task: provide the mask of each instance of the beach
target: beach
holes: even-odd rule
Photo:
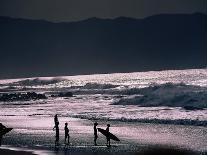
[[[13,150],[13,148],[9,147],[7,147],[3,149],[0,149],[0,154],[4,155],[64,155],[62,154],[67,155],[75,154],[80,155],[89,154],[94,155],[96,154],[100,155],[107,154],[111,155],[118,154],[123,155],[121,154],[136,155],[163,155],[167,154],[172,155],[195,155],[199,154],[202,155],[202,153],[196,153],[191,151],[171,148],[161,147],[156,147],[148,148],[138,152],[132,151],[130,152],[129,150],[125,151],[116,150],[112,149],[109,150],[85,148],[83,149],[78,148],[72,149],[74,148],[67,149],[50,151],[42,150],[36,150],[30,151],[23,149],[21,151],[19,150]]]
[[[34,155],[30,152],[22,151],[17,151],[11,150],[8,148],[6,149],[5,147],[4,149],[0,149],[0,154],[3,155]]]
[[[55,154],[94,154],[145,154],[151,151],[154,153],[158,150],[173,152],[180,152],[190,154],[206,154],[206,135],[207,129],[204,127],[195,127],[191,126],[163,125],[140,123],[131,123],[107,121],[100,121],[98,126],[101,128],[105,128],[106,123],[110,123],[112,127],[110,131],[120,138],[121,142],[116,142],[112,141],[112,147],[106,147],[106,138],[98,132],[98,141],[97,139],[98,146],[94,146],[93,141],[93,121],[74,118],[59,118],[60,124],[60,146],[55,147],[54,143],[55,139],[55,131],[52,130],[53,126],[53,118],[43,118],[39,116],[34,117],[20,117],[15,120],[11,116],[7,116],[2,122],[8,126],[15,127],[9,134],[4,137],[3,142],[4,149],[7,148],[17,147],[22,151],[25,149],[36,154],[46,154],[50,155]],[[70,146],[65,146],[64,141],[64,122],[69,122],[70,134]],[[26,124],[19,123],[24,121]],[[45,121],[45,127],[43,125]],[[34,122],[39,122],[38,124]]]
[[[0,148],[0,154],[3,155],[35,155],[33,153],[20,148],[18,149],[20,150],[15,149],[11,149],[13,148],[7,146],[7,147]]]
[[[120,73],[115,74],[55,77],[33,78],[27,79],[8,79],[0,81],[1,100],[0,103],[0,122],[7,127],[14,129],[3,137],[1,152],[6,150],[10,152],[18,153],[20,151],[26,151],[25,153],[42,154],[50,155],[61,154],[143,154],[160,152],[166,154],[173,152],[176,154],[182,153],[195,154],[206,154],[207,148],[207,108],[206,104],[207,96],[206,82],[207,76],[207,69],[200,70],[168,71],[130,73]],[[94,122],[98,122],[98,128],[106,129],[108,123],[110,126],[110,132],[117,136],[121,142],[111,141],[112,147],[106,147],[106,137],[98,132],[97,146],[94,146],[94,132],[93,128]],[[58,115],[60,134],[60,146],[55,147],[54,115]],[[70,145],[65,148],[64,139],[64,126],[67,121],[70,137]]]

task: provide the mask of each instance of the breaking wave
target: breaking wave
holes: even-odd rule
[[[106,84],[92,83],[87,83],[81,88],[84,89],[109,89],[118,87],[118,85]]]
[[[54,78],[50,79],[40,78],[35,78],[33,79],[27,79],[11,83],[10,82],[10,86],[31,86],[46,85],[53,84],[61,82],[65,80],[66,79],[60,78]]]
[[[147,119],[149,118],[141,119],[132,119],[121,117],[123,118],[112,118],[96,117],[91,117],[87,115],[73,115],[72,117],[76,118],[87,119],[95,121],[95,120],[112,121],[129,122],[146,123],[163,124],[169,124],[180,125],[184,125],[201,126],[207,126],[207,121],[205,120],[199,120],[183,119],[178,119],[174,120],[170,119]]]
[[[137,105],[147,107],[167,106],[172,107],[182,107],[188,110],[193,110],[207,108],[207,92],[206,88],[201,87],[197,86],[193,86],[182,84],[183,83],[179,84],[166,83],[166,84],[150,86],[146,88],[128,90],[128,94],[132,95],[133,94],[139,94],[139,96],[127,97],[121,98],[120,100],[113,103],[115,105]]]

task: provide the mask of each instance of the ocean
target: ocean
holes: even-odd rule
[[[0,121],[16,129],[12,134],[18,137],[14,142],[9,135],[5,144],[12,145],[16,144],[27,145],[19,140],[23,132],[24,137],[29,134],[37,137],[48,136],[48,140],[47,144],[51,144],[53,140],[49,135],[52,135],[53,119],[54,115],[58,114],[60,121],[63,125],[65,121],[73,122],[70,129],[78,136],[83,133],[91,134],[93,137],[92,123],[96,121],[101,122],[102,128],[108,122],[116,127],[112,130],[124,139],[129,139],[133,142],[133,137],[138,143],[148,143],[171,144],[187,147],[198,150],[206,151],[207,147],[207,128],[207,69],[191,69],[187,70],[177,70],[157,71],[126,73],[102,74],[69,76],[49,77],[40,77],[16,79],[8,79],[0,80],[0,94],[8,93],[27,92],[33,92],[45,94],[47,99],[19,101],[0,101]],[[63,96],[58,96],[59,93],[72,92],[73,97]],[[41,137],[39,141],[36,139],[35,145],[45,145],[41,140],[45,138]],[[87,125],[83,127],[84,119]],[[84,144],[86,143],[83,139]],[[137,138],[134,137],[135,134]]]

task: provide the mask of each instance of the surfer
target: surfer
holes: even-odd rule
[[[110,146],[108,147],[112,146],[110,144],[110,140],[119,141],[120,141],[119,138],[117,138],[114,134],[110,133],[109,129],[110,125],[111,124],[107,124],[107,126],[106,130],[105,130],[101,128],[97,128],[98,131],[105,136],[106,136],[106,140],[107,140],[106,146]]]
[[[1,147],[1,143],[3,135],[2,133],[1,135],[1,131],[2,131],[7,128],[1,123],[0,124],[0,145]]]
[[[59,145],[59,123],[57,115],[57,113],[54,118],[54,121],[55,125],[53,129],[53,130],[56,129],[56,135],[55,146]]]
[[[65,129],[64,127],[65,133],[65,145],[67,140],[68,140],[68,146],[69,144],[69,134],[68,123],[65,123]]]
[[[56,123],[59,123],[57,115],[57,113],[54,117],[54,122],[56,126]]]
[[[110,124],[107,124],[106,132],[107,132],[106,138],[107,140],[107,144],[105,145],[110,146],[111,146],[110,143],[110,139],[109,132],[110,134],[109,130]]]
[[[97,128],[96,128],[98,124],[96,121],[94,124],[94,145],[97,146],[97,143],[96,143],[98,136],[97,132]]]

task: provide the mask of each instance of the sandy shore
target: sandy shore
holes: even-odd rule
[[[0,154],[3,155],[86,155],[84,154],[93,155],[105,155],[103,154],[112,155],[167,155],[205,155],[205,153],[200,153],[187,150],[172,148],[167,147],[163,147],[157,146],[158,147],[152,146],[150,146],[133,150],[126,150],[118,148],[113,146],[109,148],[99,147],[75,147],[61,148],[57,148],[53,150],[39,150],[37,149],[29,150],[21,148],[14,148],[6,146],[1,149],[0,147]]]
[[[0,148],[0,155],[34,155],[32,152],[20,150],[14,150],[10,148],[6,147],[2,148]]]
[[[18,117],[9,116],[7,117],[1,118],[0,122],[2,122],[7,126],[15,128],[10,133],[3,137],[3,146],[0,151],[0,155],[18,155],[23,154],[56,155],[83,155],[87,154],[92,155],[102,155],[106,154],[113,155],[120,155],[124,154],[135,155],[163,154],[194,155],[206,155],[206,135],[207,129],[203,127],[183,126],[169,125],[149,124],[139,123],[99,121],[99,127],[105,128],[107,123],[111,123],[111,127],[110,131],[116,135],[121,139],[121,142],[116,142],[112,141],[112,147],[109,148],[105,146],[106,141],[105,137],[99,133],[98,142],[97,140],[98,146],[94,146],[93,141],[93,121],[82,119],[61,117],[59,118],[60,124],[60,146],[56,149],[54,145],[55,133],[52,129],[53,127],[53,118],[51,117],[28,116]],[[69,122],[70,136],[70,146],[65,149],[64,140],[64,123]]]

